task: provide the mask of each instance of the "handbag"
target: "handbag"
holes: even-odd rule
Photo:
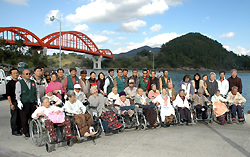
[[[54,123],[63,123],[65,120],[65,114],[62,112],[61,112],[58,114],[53,111],[48,114],[48,119]]]

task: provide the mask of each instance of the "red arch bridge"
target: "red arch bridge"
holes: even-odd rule
[[[98,49],[98,48],[94,42],[86,35],[80,32],[74,31],[62,31],[61,34],[61,50],[74,51],[74,52],[83,53],[87,54],[92,55],[93,64],[93,68],[96,69],[101,69],[101,62],[102,58],[108,58],[112,59],[115,57],[109,49]],[[44,37],[41,39],[38,37],[33,33],[26,29],[18,27],[0,27],[0,37],[4,40],[9,43],[15,44],[15,41],[21,39],[26,46],[30,46],[39,49],[44,50],[46,53],[47,49],[59,49],[60,47],[60,32],[56,32],[48,35]]]

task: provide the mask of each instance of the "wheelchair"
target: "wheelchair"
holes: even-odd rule
[[[30,132],[30,136],[33,144],[39,147],[40,146],[44,143],[47,153],[53,151],[55,146],[54,145],[65,141],[68,146],[72,146],[73,144],[73,143],[72,139],[68,140],[66,140],[66,136],[65,131],[63,125],[58,125],[54,124],[54,127],[56,135],[58,139],[58,142],[54,142],[54,141],[51,136],[50,136],[48,131],[45,126],[45,122],[41,119],[45,117],[40,117],[37,119],[32,119],[30,122],[29,126]]]
[[[175,121],[176,125],[182,125],[186,122],[182,122],[180,116],[179,112],[178,111],[178,106],[173,106],[175,110],[175,116],[176,120]],[[196,124],[197,120],[195,123],[194,112],[192,110],[192,104],[190,100],[189,102],[189,108],[188,108],[190,111],[190,121],[192,122],[186,123],[190,125]]]
[[[226,104],[226,105],[229,110],[229,112],[227,114],[227,120],[228,124],[232,124],[233,122],[231,113],[232,113],[231,109],[231,105],[228,101]],[[239,121],[238,118],[238,112],[236,112],[236,118],[237,122],[236,123],[242,124],[246,123],[246,120],[244,112],[244,103],[241,104],[242,111],[242,115],[243,121]]]
[[[178,109],[174,107],[172,102],[171,101],[171,105],[174,109],[175,113],[173,116],[174,116],[172,122],[165,123],[165,122],[161,120],[160,112],[161,108],[159,107],[157,110],[157,114],[158,115],[157,119],[158,117],[161,124],[161,127],[169,127],[171,125],[175,126],[179,124],[178,115]]]
[[[194,103],[192,100],[191,104],[190,108],[191,106],[190,112],[191,110],[191,116],[193,116],[193,122],[196,123],[198,122],[196,121],[205,120],[205,122],[210,123],[212,124],[214,120],[214,115],[215,117],[213,110],[213,105],[208,105],[207,101],[206,103],[205,101],[205,106],[207,107],[207,111],[206,113],[207,117],[206,119],[202,119],[202,112],[198,112],[195,108]]]

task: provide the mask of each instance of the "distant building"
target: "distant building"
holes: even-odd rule
[[[19,62],[18,64],[18,68],[21,69],[25,69],[25,66],[28,65],[27,63],[23,62]]]

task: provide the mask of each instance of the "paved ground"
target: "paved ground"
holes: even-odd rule
[[[127,157],[134,156],[138,157],[167,156],[181,156],[179,157],[188,156],[204,156],[202,157],[211,156],[235,156],[239,157],[244,156],[250,156],[250,125],[247,123],[242,125],[240,124],[233,124],[222,126],[216,123],[210,124],[206,124],[201,122],[192,126],[172,126],[168,128],[157,128],[159,129],[141,131],[129,130],[123,133],[115,134],[111,136],[103,136],[96,140],[96,145],[94,145],[92,141],[86,141],[81,143],[75,144],[71,147],[63,146],[56,146],[56,151],[49,153],[47,153],[44,146],[38,147],[32,144],[31,140],[23,137],[16,137],[11,135],[9,123],[10,114],[9,113],[9,105],[7,101],[2,99],[0,103],[0,157],[11,156],[19,157],[26,156],[72,156],[76,157],[85,156],[89,156],[93,157],[98,156],[121,157],[125,156]],[[250,122],[250,116],[246,119]]]

